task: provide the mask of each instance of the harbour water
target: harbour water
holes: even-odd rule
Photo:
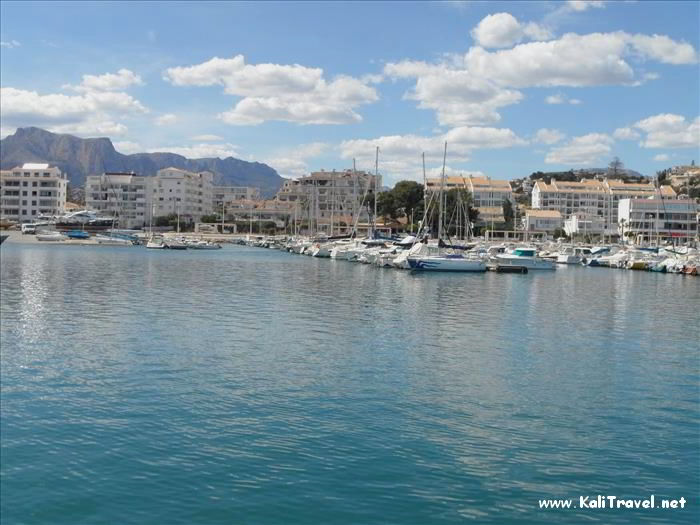
[[[700,283],[696,277],[578,267],[526,274],[419,274],[238,246],[211,252],[173,252],[141,248],[22,245],[5,243],[1,251],[1,520],[3,524],[279,524],[618,523],[698,523],[700,516],[700,373]],[[684,509],[590,509],[540,510],[539,499],[605,495],[641,500],[650,497],[688,500]]]

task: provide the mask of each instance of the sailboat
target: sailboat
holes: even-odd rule
[[[451,253],[447,252],[440,246],[442,238],[443,223],[444,219],[443,198],[445,178],[445,169],[446,161],[447,143],[445,142],[439,199],[438,228],[438,254],[416,255],[409,255],[406,260],[411,269],[415,271],[469,272],[485,272],[487,268],[483,260],[475,258],[469,258],[460,253]],[[427,207],[424,219],[427,218]]]
[[[155,237],[153,234],[153,226],[152,224],[153,220],[153,216],[155,204],[152,204],[151,215],[150,213],[149,231],[150,235],[147,243],[146,244],[146,248],[153,249],[162,249],[167,248],[163,241],[162,237]]]

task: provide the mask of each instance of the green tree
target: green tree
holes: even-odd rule
[[[418,217],[422,214],[422,210],[424,205],[424,189],[423,185],[413,181],[404,180],[397,182],[392,191],[397,209],[401,211],[405,217]]]
[[[624,165],[622,161],[616,155],[608,166],[608,171],[613,177],[617,177],[624,174]]]
[[[218,216],[213,214],[211,215],[205,215],[201,216],[200,221],[200,222],[205,223],[217,223],[221,221],[221,216]]]
[[[514,221],[514,209],[511,201],[507,199],[503,199],[502,204],[503,209],[503,213],[506,225],[506,229],[513,229]]]
[[[386,219],[390,218],[394,220],[398,218],[400,212],[397,206],[395,195],[394,191],[387,191],[379,194],[377,201],[377,211],[380,216]]]

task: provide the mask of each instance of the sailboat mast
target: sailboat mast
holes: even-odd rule
[[[375,238],[375,233],[377,218],[377,210],[378,188],[378,182],[379,178],[378,171],[378,162],[379,146],[376,147],[375,164],[374,192],[374,210],[372,226],[372,237]]]
[[[444,207],[443,204],[443,198],[445,178],[446,153],[447,149],[447,142],[445,142],[444,150],[443,163],[441,178],[440,194],[439,205],[438,230],[438,244],[442,238],[443,216]]]

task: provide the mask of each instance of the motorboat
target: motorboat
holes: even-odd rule
[[[407,261],[411,269],[417,271],[440,271],[463,272],[485,272],[487,269],[486,264],[483,260],[476,258],[466,257],[462,254],[456,253],[445,253],[440,255],[414,256],[408,256]]]
[[[133,246],[133,241],[120,237],[108,235],[98,234],[94,238],[97,243],[101,245],[122,246]]]
[[[39,241],[63,241],[67,240],[67,237],[61,233],[56,231],[41,231],[36,234],[36,239]]]
[[[505,266],[525,268],[529,270],[555,270],[555,264],[553,261],[544,259],[537,257],[535,248],[525,247],[517,248],[505,253],[497,254],[492,261],[498,266]]]
[[[164,249],[167,247],[166,246],[162,238],[163,237],[159,237],[151,236],[147,242],[146,244],[146,248],[151,249]]]
[[[581,264],[588,260],[591,256],[591,251],[589,248],[575,247],[564,247],[559,253],[555,261],[559,264]]]
[[[187,247],[191,249],[206,250],[216,250],[222,248],[220,244],[204,240],[195,241],[189,242]]]
[[[91,235],[87,232],[82,230],[69,230],[71,231],[64,232],[64,235],[71,239],[89,239]]]

